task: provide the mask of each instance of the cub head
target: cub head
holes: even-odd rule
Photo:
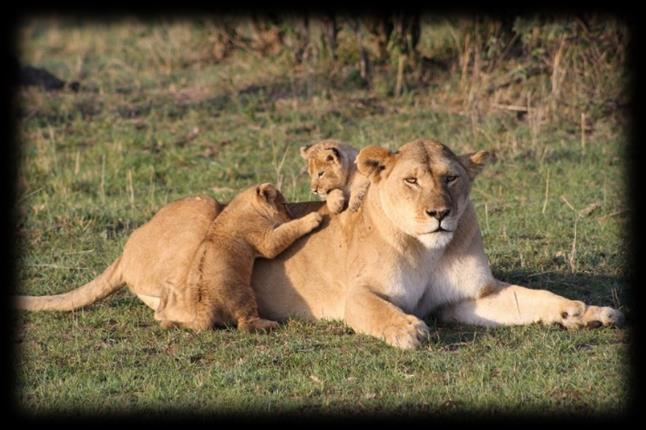
[[[309,146],[304,146],[300,148],[301,155],[307,162],[307,168],[310,178],[311,192],[323,198],[333,189],[342,189],[346,187],[350,179],[351,170],[354,168],[354,162],[357,152],[354,148],[342,142],[332,139],[328,139]]]
[[[359,153],[356,161],[359,172],[367,176],[371,183],[367,198],[376,202],[382,209],[385,215],[392,224],[405,233],[416,238],[427,248],[441,248],[448,245],[463,213],[467,206],[471,183],[489,159],[489,153],[483,151],[457,156],[446,146],[434,140],[417,140],[404,145],[396,152],[377,146],[368,146]]]
[[[254,206],[262,215],[278,223],[282,223],[291,220],[291,215],[287,207],[287,203],[283,195],[275,186],[270,183],[264,183],[256,186],[255,189]]]

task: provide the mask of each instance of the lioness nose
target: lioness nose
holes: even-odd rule
[[[440,209],[426,210],[426,213],[430,216],[435,218],[439,221],[441,221],[450,213],[450,209],[448,208],[438,208]]]

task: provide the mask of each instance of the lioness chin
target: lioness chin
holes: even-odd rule
[[[356,212],[344,211],[332,217],[326,216],[318,230],[299,239],[276,259],[256,259],[252,276],[252,286],[255,291],[260,315],[278,321],[291,317],[342,320],[356,332],[371,335],[399,348],[416,348],[427,337],[428,328],[422,319],[434,311],[441,320],[488,326],[528,324],[537,322],[548,324],[557,323],[569,328],[622,324],[623,314],[612,308],[587,305],[549,292],[512,285],[494,278],[484,251],[479,227],[469,195],[472,182],[487,162],[488,154],[484,152],[457,156],[441,143],[431,140],[417,140],[403,145],[395,152],[376,146],[364,147],[356,158],[357,169],[371,181],[363,202]],[[87,305],[125,285],[153,309],[157,308],[163,289],[178,282],[186,272],[188,263],[206,233],[210,221],[218,215],[222,207],[211,199],[187,198],[164,207],[147,223],[132,234],[121,256],[100,276],[86,285],[63,295],[19,298],[20,306],[27,309],[68,310]],[[328,214],[327,208],[320,204],[291,205],[291,212],[303,215],[312,211]],[[170,243],[174,252],[167,252]]]

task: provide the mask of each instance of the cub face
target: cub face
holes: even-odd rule
[[[389,221],[405,233],[416,238],[427,248],[443,248],[450,242],[467,205],[472,181],[487,161],[489,154],[483,151],[458,157],[449,148],[438,142],[430,140],[418,140],[404,145],[397,152],[393,153],[384,148],[373,146],[364,148],[357,157],[357,166],[360,172],[368,176],[371,182],[370,191],[376,193],[380,205]]]
[[[322,141],[313,145],[305,146],[300,148],[301,155],[307,162],[307,168],[310,179],[311,192],[324,199],[328,193],[334,189],[343,189],[348,185],[350,172],[357,151],[342,142],[330,139]]]
[[[273,185],[269,183],[263,183],[255,187],[255,207],[263,216],[272,220],[278,223],[283,223],[291,220],[292,218],[287,206],[287,202],[281,192]]]

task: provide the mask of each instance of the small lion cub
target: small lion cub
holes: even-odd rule
[[[272,184],[266,183],[249,188],[238,194],[212,222],[203,241],[197,250],[189,268],[184,288],[175,293],[171,291],[162,295],[155,317],[165,327],[177,325],[196,330],[210,329],[217,325],[237,324],[238,329],[249,331],[271,329],[278,326],[277,322],[260,318],[254,293],[250,285],[253,265],[255,257],[274,258],[299,238],[316,228],[322,222],[322,217],[318,212],[310,213],[298,219],[291,219],[284,197]]]
[[[340,141],[332,139],[327,139],[312,145],[300,147],[300,154],[307,162],[307,167],[311,182],[311,191],[322,198],[326,198],[326,204],[331,213],[340,213],[344,208],[347,200],[349,210],[355,212],[360,207],[370,185],[369,179],[357,171],[355,161],[358,151],[352,147]]]

